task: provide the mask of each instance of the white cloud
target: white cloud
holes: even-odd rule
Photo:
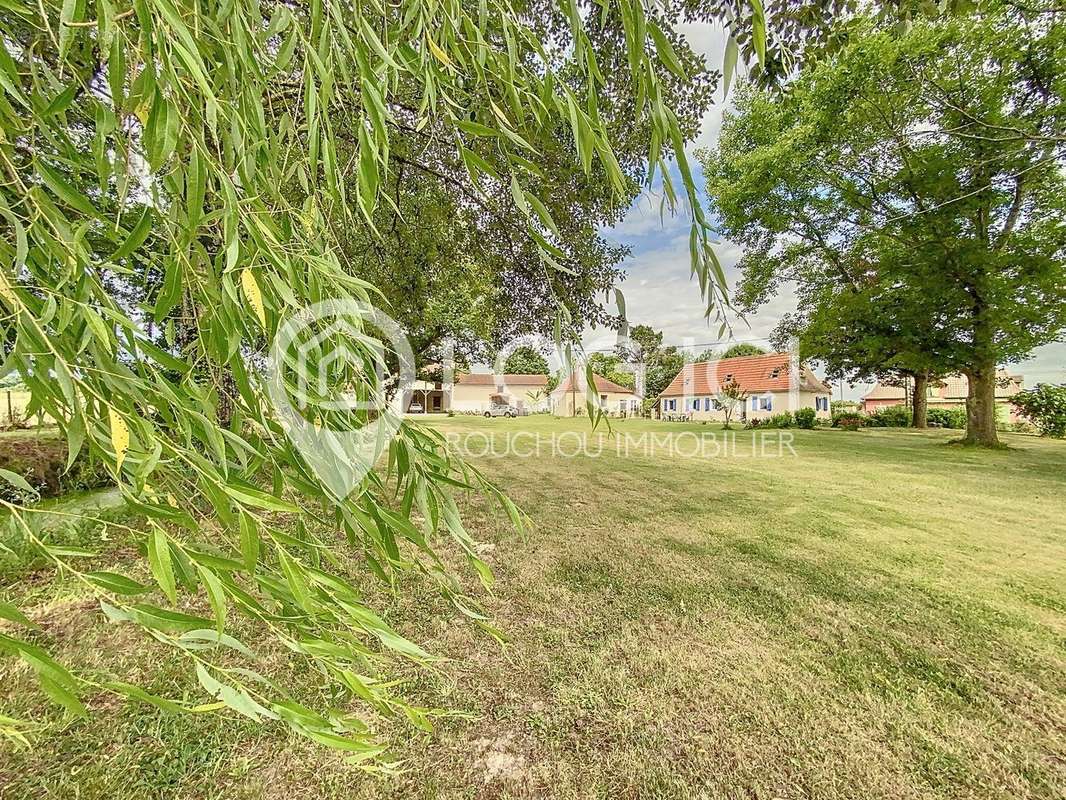
[[[687,212],[680,208],[672,214],[669,209],[661,210],[661,195],[651,190],[645,190],[637,198],[623,219],[610,229],[605,229],[603,233],[613,239],[629,238],[652,235],[670,234],[691,225]]]
[[[722,72],[727,35],[724,26],[716,23],[697,22],[684,24],[679,27],[694,51],[704,56],[708,68]],[[704,115],[699,136],[685,149],[691,158],[696,149],[714,146],[717,142],[721,129],[723,113],[731,107],[728,97],[723,103],[723,86],[719,85],[714,96],[714,103]],[[730,91],[730,98],[736,85],[736,80],[744,71],[744,66],[738,63],[737,70]]]
[[[706,306],[697,284],[691,277],[687,234],[675,235],[664,237],[659,246],[639,252],[625,265],[627,277],[619,286],[626,298],[627,314],[631,324],[646,324],[663,331],[666,343],[680,345],[687,341],[701,349],[706,349],[718,341],[718,322],[705,317]],[[757,340],[766,346],[768,337],[783,315],[795,309],[795,295],[785,286],[782,291],[757,314],[745,320],[734,313],[727,315],[736,340]],[[741,248],[730,242],[721,242],[715,247],[724,269],[731,293],[739,276],[737,266],[742,254]],[[585,341],[587,347],[611,347],[614,335],[590,331]],[[601,342],[604,337],[610,340],[606,346]]]

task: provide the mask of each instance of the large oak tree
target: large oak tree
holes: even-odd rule
[[[1019,360],[1039,345],[1059,339],[1066,324],[1066,186],[1062,180],[1066,28],[1047,15],[1022,18],[1013,7],[994,5],[966,17],[917,22],[904,33],[864,19],[848,27],[846,44],[825,58],[810,61],[782,93],[748,88],[738,95],[737,112],[726,121],[718,148],[703,155],[709,194],[726,236],[745,247],[738,301],[745,309],[756,309],[788,281],[799,287],[799,314],[787,322],[795,330],[814,329],[828,350],[844,347],[857,367],[882,358],[885,367],[939,373],[960,371],[969,377],[967,441],[996,444],[994,397],[997,364]]]

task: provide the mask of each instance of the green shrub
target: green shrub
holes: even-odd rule
[[[832,426],[850,430],[856,430],[865,424],[866,417],[858,412],[850,411],[843,411],[833,414]]]
[[[865,424],[869,427],[908,427],[911,423],[912,414],[909,408],[903,404],[879,408],[865,419]]]
[[[1039,384],[1032,389],[1025,390],[1013,396],[1010,401],[1024,417],[1030,420],[1039,430],[1042,435],[1057,438],[1066,438],[1066,385]]]
[[[67,450],[66,441],[58,437],[31,434],[24,436],[0,438],[0,467],[21,476],[40,498],[54,497],[73,492],[98,488],[112,484],[111,478],[101,463],[90,457],[84,448],[70,468],[66,470]],[[0,497],[12,503],[26,500],[23,491],[4,480],[0,480]]]
[[[805,407],[797,410],[794,415],[797,427],[804,429],[812,429],[816,421],[816,412],[814,408]]]
[[[784,429],[791,428],[795,422],[792,413],[787,411],[767,418],[761,418],[749,419],[744,426],[748,429],[762,428],[760,429]]]
[[[839,414],[849,412],[860,413],[860,403],[850,400],[837,400],[831,402],[830,408],[831,412],[834,417]]]
[[[929,408],[927,414],[927,421],[930,426],[961,430],[966,428],[966,412],[964,408]]]

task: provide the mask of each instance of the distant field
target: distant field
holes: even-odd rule
[[[666,445],[641,435],[673,433],[684,451],[718,428],[689,423],[614,422],[615,438],[583,457],[552,457],[548,442],[571,454],[589,428],[581,420],[453,418],[431,422],[477,453],[497,449],[475,460],[529,513],[535,527],[522,538],[477,498],[465,503],[470,526],[499,580],[485,604],[512,641],[502,648],[461,621],[422,584],[407,585],[403,598],[386,600],[388,621],[447,661],[434,674],[401,668],[417,701],[464,714],[439,720],[433,735],[397,723],[388,728],[407,771],[394,778],[370,778],[282,731],[206,715],[174,716],[100,697],[91,721],[62,724],[22,669],[0,660],[0,713],[42,722],[33,750],[0,743],[0,798],[496,798],[1061,798],[1066,783],[1066,443],[1006,434],[1009,451],[983,452],[944,444],[956,433],[893,430],[773,432],[753,447],[750,433],[739,432],[731,450],[671,456]],[[92,669],[116,663],[123,675],[170,696],[202,697],[182,662],[162,649],[146,656],[139,634],[108,626],[72,586],[35,579],[2,591],[46,626],[43,642],[68,661]],[[134,555],[118,541],[107,568],[125,569]],[[302,677],[308,696],[326,704],[317,675]],[[522,457],[539,441],[541,456]]]
[[[10,415],[14,414],[17,418],[21,418],[30,402],[32,394],[27,390],[14,390],[0,389],[0,423],[7,424]],[[52,424],[51,418],[46,415],[43,419],[44,424]],[[29,423],[34,426],[38,423],[35,416]]]

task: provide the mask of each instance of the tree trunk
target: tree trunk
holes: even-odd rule
[[[966,403],[967,413],[967,428],[964,440],[966,443],[987,446],[998,446],[999,442],[996,429],[995,404],[996,368],[994,362],[986,362],[966,372],[969,385],[968,395]]]
[[[912,427],[922,429],[927,428],[928,392],[929,373],[925,372],[914,374],[914,386],[912,400]]]

